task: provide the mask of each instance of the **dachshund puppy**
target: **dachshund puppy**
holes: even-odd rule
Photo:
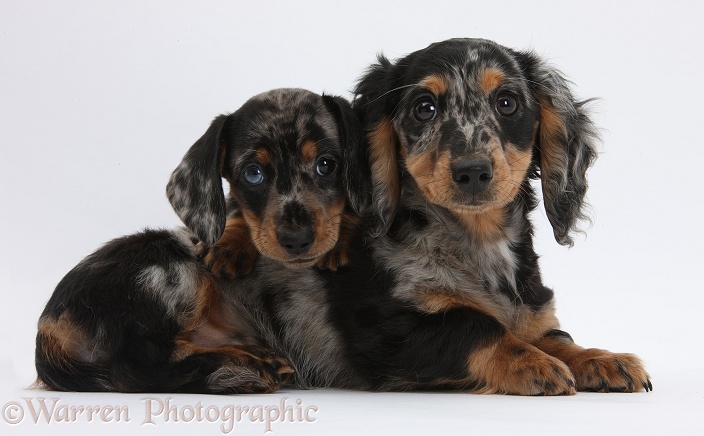
[[[334,269],[345,262],[346,229],[356,222],[354,216],[363,206],[359,188],[365,186],[364,171],[357,167],[361,126],[349,103],[338,97],[322,96],[298,89],[279,89],[255,96],[233,114],[218,116],[199,140],[192,146],[171,177],[167,189],[168,199],[188,229],[152,230],[113,240],[79,263],[59,283],[41,315],[36,343],[36,367],[40,383],[56,390],[87,391],[233,393],[272,392],[290,377],[293,369],[286,360],[272,353],[259,339],[256,322],[243,307],[224,305],[217,276],[244,275],[259,255],[284,268],[304,268],[317,264]],[[229,199],[224,198],[221,177],[230,183]],[[207,254],[215,273],[205,267],[201,258]]]
[[[572,233],[583,214],[587,169],[595,159],[596,132],[582,102],[576,102],[563,76],[532,53],[513,51],[486,40],[456,39],[430,45],[393,63],[382,56],[358,83],[354,105],[366,125],[372,188],[371,210],[361,225],[376,237],[354,237],[349,245],[350,262],[336,270],[291,270],[262,259],[252,275],[228,283],[222,297],[233,307],[246,306],[259,315],[261,331],[267,342],[296,366],[295,382],[300,386],[387,390],[455,388],[478,392],[524,395],[574,394],[576,390],[628,392],[653,389],[647,373],[637,356],[579,347],[566,332],[560,331],[552,291],[542,283],[529,215],[538,205],[530,180],[541,180],[545,208],[559,244],[572,245]]]
[[[407,371],[385,379],[388,384],[402,386],[449,384],[473,387],[481,392],[531,395],[572,394],[575,390],[628,392],[653,389],[642,363],[636,356],[580,347],[560,328],[555,313],[553,292],[542,283],[529,215],[537,205],[530,179],[540,178],[545,209],[558,243],[571,246],[576,225],[583,217],[584,198],[587,187],[586,172],[596,156],[594,144],[597,135],[583,102],[576,102],[563,76],[531,52],[516,52],[486,40],[454,39],[434,44],[393,63],[381,56],[358,84],[356,104],[368,129],[374,189],[373,206],[382,219],[378,229],[384,234],[375,242],[373,255],[391,284],[386,292],[396,305],[413,306],[420,314],[409,326],[363,323],[360,335],[375,335],[378,343],[360,350],[372,357],[366,367],[375,379],[384,379],[383,365],[399,363]],[[390,359],[379,358],[378,353],[394,356]],[[400,333],[406,343],[393,338]]]

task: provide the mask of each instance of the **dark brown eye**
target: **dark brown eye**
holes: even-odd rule
[[[317,162],[316,168],[316,172],[321,176],[328,176],[334,173],[337,167],[336,161],[328,157],[321,157]]]
[[[504,116],[509,116],[513,115],[517,112],[518,108],[518,102],[513,94],[504,92],[498,95],[496,103],[496,109],[498,113]]]
[[[424,122],[429,121],[435,118],[437,110],[434,101],[429,97],[422,97],[415,102],[414,109],[414,117],[419,121]]]

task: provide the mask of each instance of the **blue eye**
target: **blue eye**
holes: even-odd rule
[[[250,165],[245,169],[243,173],[243,177],[248,184],[252,185],[259,185],[264,181],[264,177],[262,169],[257,165]]]
[[[318,175],[323,176],[328,176],[334,173],[337,166],[336,161],[330,158],[326,157],[321,157],[317,162],[316,171]]]

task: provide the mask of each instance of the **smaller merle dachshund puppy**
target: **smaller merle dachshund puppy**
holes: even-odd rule
[[[342,98],[319,95],[299,89],[278,89],[255,96],[233,114],[218,116],[199,140],[190,149],[169,180],[167,194],[172,206],[189,229],[151,230],[113,240],[80,262],[58,285],[40,317],[35,360],[39,383],[52,389],[74,391],[241,393],[273,391],[290,378],[294,368],[259,342],[255,322],[244,308],[223,304],[217,275],[234,276],[248,274],[259,255],[287,268],[304,268],[317,265],[334,269],[346,262],[347,232],[356,224],[356,213],[363,208],[364,170],[357,166],[363,158],[359,137],[361,126],[349,103]],[[223,195],[221,177],[230,183],[229,199]],[[204,255],[212,270],[202,262]]]

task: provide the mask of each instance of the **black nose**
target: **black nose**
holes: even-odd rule
[[[493,177],[493,168],[491,163],[486,160],[472,160],[459,162],[452,165],[452,173],[453,179],[462,191],[470,193],[479,193],[487,190]]]
[[[314,239],[314,230],[310,227],[302,227],[304,228],[290,229],[280,229],[278,232],[278,239],[281,246],[289,253],[295,255],[299,255],[305,253],[310,247]]]

